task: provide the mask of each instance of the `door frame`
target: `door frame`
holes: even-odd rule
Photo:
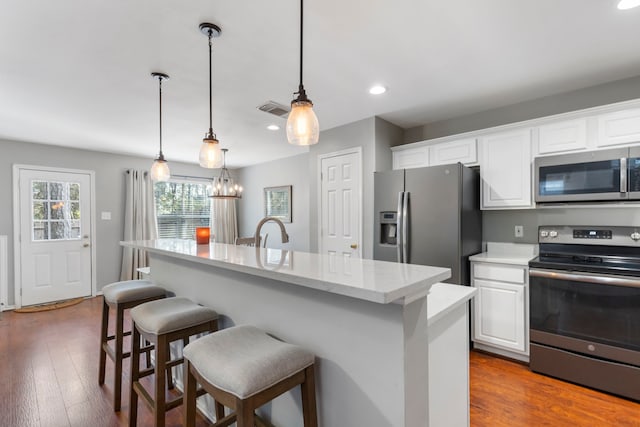
[[[13,164],[13,235],[14,257],[14,304],[15,308],[22,308],[22,277],[21,272],[22,268],[21,261],[20,200],[20,172],[24,170],[31,170],[47,172],[72,173],[89,175],[90,181],[90,213],[91,225],[90,238],[91,260],[91,295],[96,297],[97,289],[96,252],[96,224],[95,183],[95,171],[52,167],[20,164]]]
[[[342,150],[317,155],[317,206],[320,208],[319,211],[317,227],[318,231],[318,249],[320,254],[324,254],[324,243],[322,229],[323,220],[322,191],[322,160],[333,157],[337,157],[349,154],[356,154],[359,163],[360,171],[360,180],[357,197],[359,212],[359,216],[358,239],[360,258],[364,258],[363,235],[363,228],[364,224],[363,215],[363,196],[364,174],[362,158],[362,147],[358,146]]]

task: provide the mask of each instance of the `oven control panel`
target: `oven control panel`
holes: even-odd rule
[[[612,230],[604,230],[582,229],[573,229],[573,239],[607,239],[612,240]]]
[[[608,226],[610,227],[592,226],[539,226],[538,243],[576,244],[589,245],[601,245],[624,246],[640,247],[640,227]]]

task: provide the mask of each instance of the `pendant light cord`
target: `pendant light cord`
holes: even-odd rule
[[[159,83],[159,148],[160,146],[159,154],[159,158],[163,160],[162,143],[162,79],[164,79],[160,76],[158,77]]]
[[[300,79],[299,90],[303,90],[303,0],[300,0]]]
[[[213,132],[212,127],[212,39],[213,33],[210,28],[208,32],[209,48],[209,90],[210,112],[210,126],[209,131],[210,135]]]

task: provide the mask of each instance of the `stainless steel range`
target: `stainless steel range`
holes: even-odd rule
[[[540,256],[530,262],[530,368],[534,371],[640,401],[640,227],[540,226],[539,231]]]

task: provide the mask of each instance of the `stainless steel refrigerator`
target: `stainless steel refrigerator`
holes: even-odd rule
[[[374,259],[380,260],[451,268],[452,276],[447,282],[457,284],[470,285],[468,256],[481,252],[482,238],[482,224],[479,206],[479,173],[458,163],[454,164],[374,173],[375,195],[374,205],[375,212]]]

